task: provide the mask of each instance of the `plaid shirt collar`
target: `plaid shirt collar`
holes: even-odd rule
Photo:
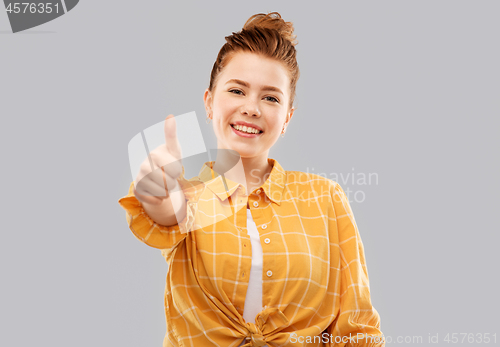
[[[221,201],[225,200],[235,192],[242,184],[234,182],[219,174],[213,170],[213,160],[205,163],[199,173],[198,177]],[[286,182],[286,173],[276,159],[268,158],[268,163],[273,166],[273,168],[269,176],[264,183],[260,187],[271,201],[278,205],[280,205],[284,193],[284,189]]]

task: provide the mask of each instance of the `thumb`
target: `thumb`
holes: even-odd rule
[[[180,160],[181,158],[181,149],[180,144],[177,137],[177,131],[175,118],[173,114],[171,114],[166,117],[164,124],[165,142],[169,152],[173,155],[175,159]]]

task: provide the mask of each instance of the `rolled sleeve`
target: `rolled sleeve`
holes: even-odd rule
[[[130,183],[128,194],[117,201],[126,212],[126,218],[129,228],[137,239],[147,245],[161,250],[168,253],[186,238],[187,234],[192,230],[195,218],[197,207],[197,199],[204,186],[198,179],[186,180],[184,177],[184,167],[183,173],[178,179],[179,184],[185,195],[186,199],[186,206],[187,210],[184,219],[177,224],[170,226],[166,226],[158,224],[148,215],[141,203],[134,195],[134,182]]]

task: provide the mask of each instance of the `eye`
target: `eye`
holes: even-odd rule
[[[272,100],[269,100],[272,102],[279,103],[279,100],[274,97],[270,96],[268,96],[264,98],[268,98]]]
[[[242,93],[242,91],[237,89],[232,89],[227,92],[233,93],[238,95],[242,95],[239,93]]]

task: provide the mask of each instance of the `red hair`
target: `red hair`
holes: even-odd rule
[[[218,55],[213,67],[210,78],[209,91],[213,92],[217,83],[217,79],[223,69],[229,62],[234,54],[238,52],[249,52],[256,53],[275,60],[281,62],[289,73],[290,81],[290,93],[289,108],[291,108],[294,102],[296,86],[300,73],[296,58],[296,52],[295,45],[297,44],[296,37],[293,33],[294,29],[292,22],[285,22],[278,12],[271,12],[267,14],[260,13],[252,16],[247,20],[241,31],[232,33],[232,35],[225,37],[226,42],[219,51]]]

